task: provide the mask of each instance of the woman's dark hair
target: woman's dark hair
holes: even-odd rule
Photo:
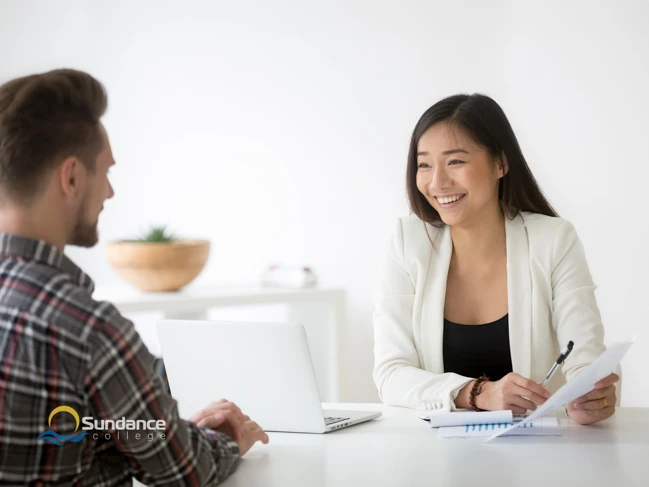
[[[420,219],[437,227],[445,226],[440,215],[419,191],[416,184],[417,170],[417,149],[420,138],[430,127],[441,122],[449,123],[453,128],[459,128],[474,141],[485,148],[493,158],[500,158],[503,153],[508,164],[508,172],[500,179],[498,192],[501,205],[506,216],[512,220],[519,211],[527,211],[552,216],[558,216],[543,194],[524,157],[512,128],[501,107],[490,97],[480,94],[459,94],[441,100],[425,111],[415,126],[410,143],[407,168],[407,190],[410,208]]]

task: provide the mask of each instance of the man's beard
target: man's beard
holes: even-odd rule
[[[98,222],[90,223],[83,220],[82,216],[80,216],[73,230],[72,236],[71,236],[67,244],[88,248],[92,247],[98,243]]]

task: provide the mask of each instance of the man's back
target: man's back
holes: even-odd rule
[[[107,486],[130,485],[132,476],[136,475],[144,481],[179,483],[199,479],[215,483],[229,474],[237,464],[238,448],[226,435],[199,430],[195,425],[178,420],[175,402],[168,396],[153,369],[153,359],[140,340],[131,323],[121,317],[111,304],[92,301],[93,282],[56,248],[42,241],[0,233],[0,481],[20,485],[33,482]],[[130,430],[119,424],[107,426],[105,420],[147,420]],[[156,421],[172,422],[175,431],[155,429]],[[89,418],[96,428],[85,432],[83,418]],[[195,456],[197,448],[210,451],[202,459]],[[97,429],[96,422],[102,419],[107,430]],[[157,477],[149,476],[146,471],[160,473]],[[220,461],[215,465],[211,450]],[[46,438],[38,439],[45,432]]]
[[[85,309],[80,301],[81,288],[74,284],[71,277],[57,270],[58,261],[51,267],[47,262],[47,257],[34,248],[34,241],[12,237],[6,234],[0,239],[0,393],[0,457],[0,475],[10,481],[46,479],[72,480],[77,473],[78,464],[84,471],[89,469],[92,456],[83,453],[88,449],[86,442],[68,442],[61,446],[45,441],[37,441],[38,436],[46,431],[49,412],[62,405],[68,405],[81,416],[89,416],[90,412],[83,395],[83,382],[89,359],[82,321],[93,310]],[[59,414],[51,427],[63,433],[73,432],[77,426],[72,414]],[[30,472],[36,477],[32,479],[23,477],[25,472]]]

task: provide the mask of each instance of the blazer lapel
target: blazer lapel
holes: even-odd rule
[[[528,237],[522,216],[518,214],[513,220],[505,219],[507,255],[508,301],[510,347],[513,371],[526,377],[530,377],[531,371],[531,358],[532,304],[531,300],[532,292]]]
[[[430,326],[422,326],[422,342],[426,344],[424,351],[426,369],[439,373],[444,372],[443,347],[444,315],[447,280],[453,248],[449,227],[445,226],[435,233],[434,247],[431,251],[431,255],[428,266],[427,275],[430,285],[425,286],[425,294],[422,298],[422,322]]]

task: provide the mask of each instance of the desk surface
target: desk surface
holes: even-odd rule
[[[649,486],[649,408],[619,408],[614,417],[598,425],[590,426],[575,425],[561,413],[557,413],[564,432],[561,437],[504,437],[485,445],[480,438],[456,439],[440,439],[436,430],[432,430],[410,410],[374,404],[329,404],[324,407],[383,411],[382,418],[324,435],[270,433],[269,445],[256,445],[243,459],[237,471],[223,485],[227,487],[261,485],[269,487],[307,486],[311,487],[380,486],[507,486],[610,486]]]

